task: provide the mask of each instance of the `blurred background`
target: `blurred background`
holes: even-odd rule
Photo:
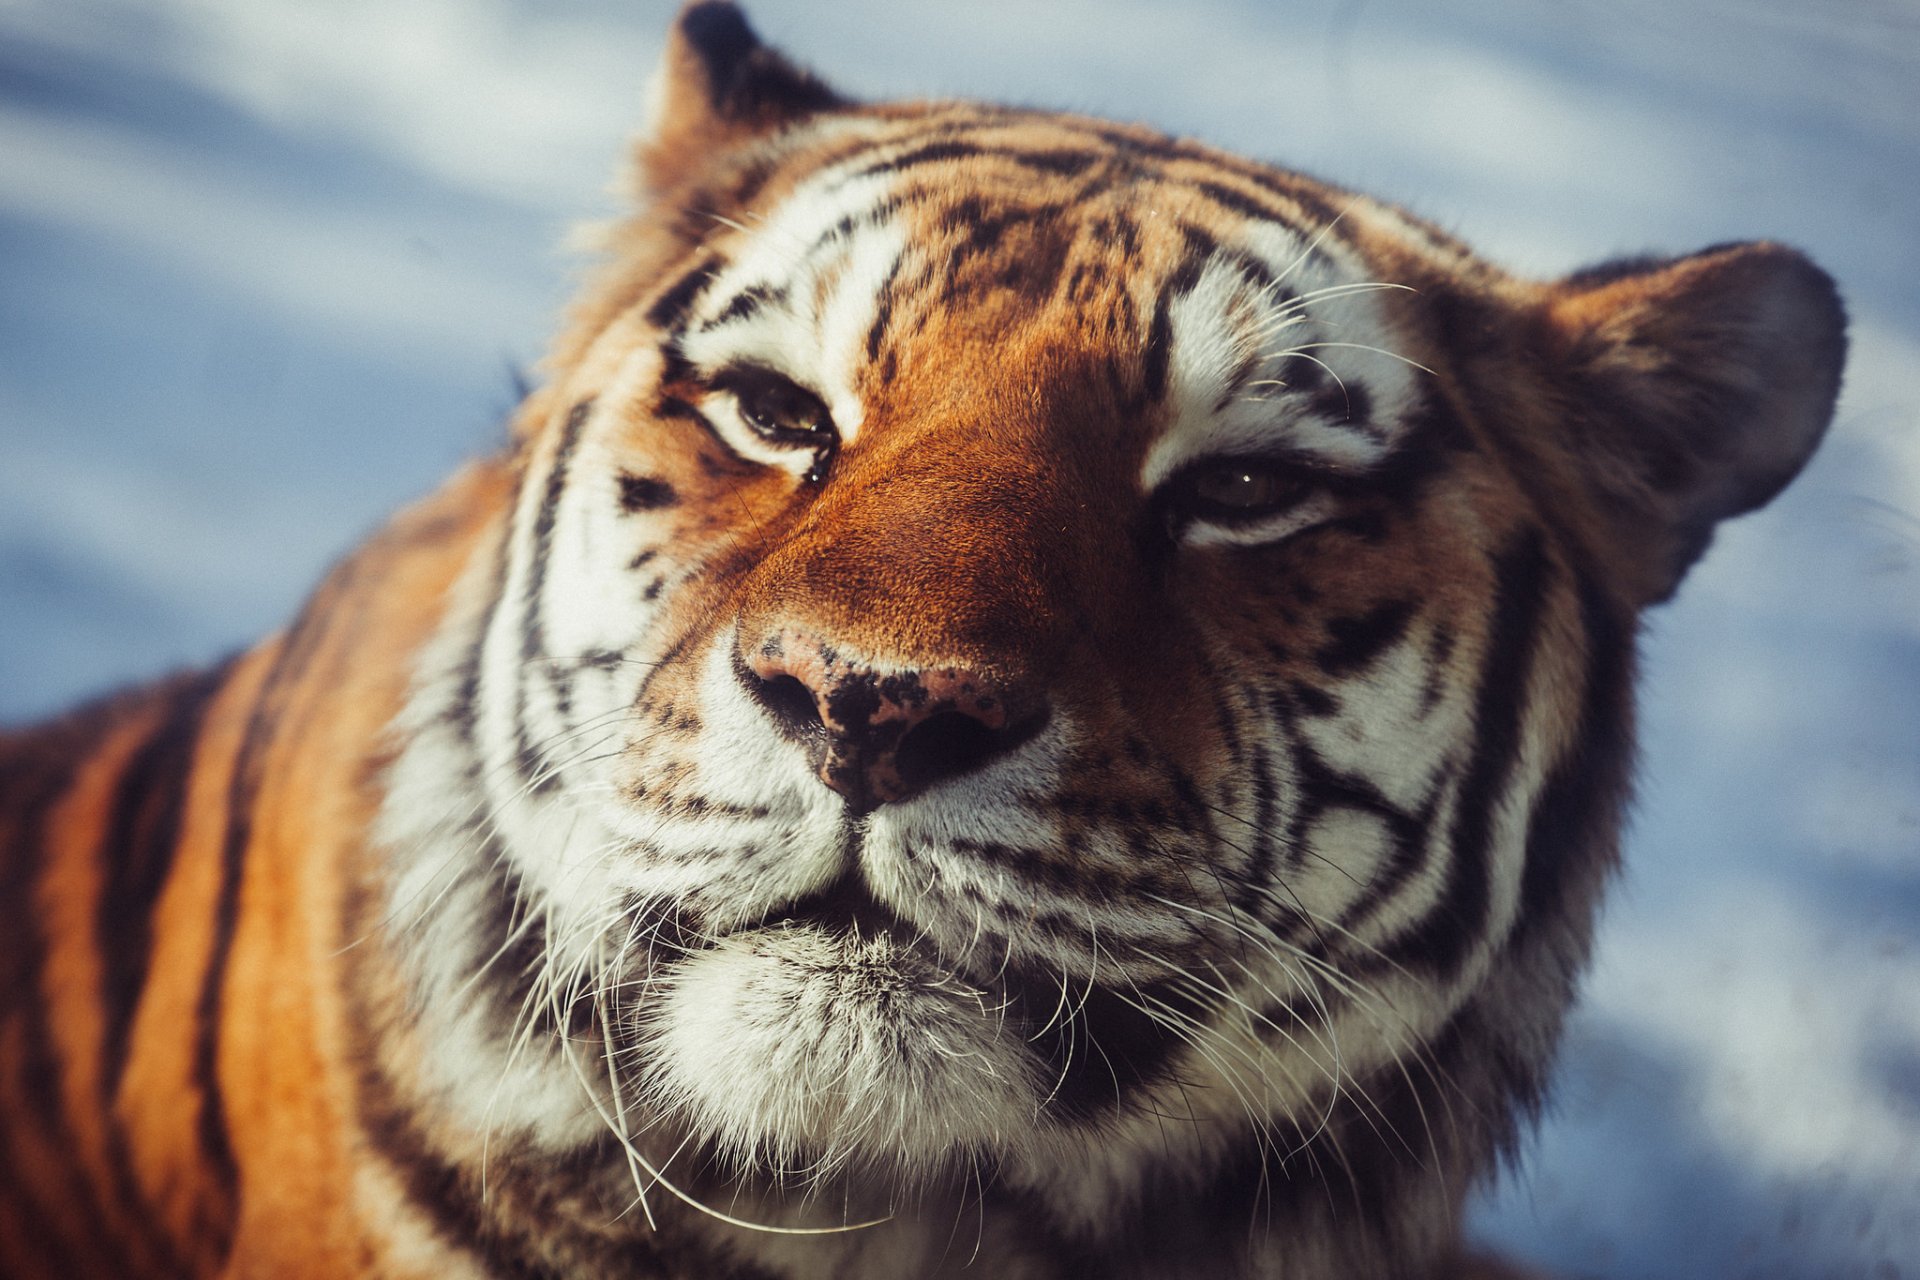
[[[1612,255],[1767,236],[1801,245],[1839,278],[1853,315],[1853,355],[1834,433],[1808,473],[1771,509],[1732,525],[1645,638],[1643,785],[1596,966],[1570,1033],[1553,1111],[1516,1169],[1474,1207],[1481,1237],[1571,1275],[1656,1279],[1920,1277],[1920,8],[1911,0],[1288,0],[972,0],[964,5],[853,0],[756,0],[749,7],[762,32],[857,95],[964,94],[1141,120],[1399,200],[1521,271],[1551,275]],[[615,210],[609,189],[673,4],[651,0],[0,0],[0,723],[32,719],[93,691],[227,652],[285,620],[328,561],[469,454],[490,447],[580,267],[558,248],[570,223]]]

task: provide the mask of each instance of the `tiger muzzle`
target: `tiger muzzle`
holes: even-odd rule
[[[957,666],[901,668],[869,661],[801,627],[782,627],[736,656],[735,674],[784,735],[808,748],[810,762],[824,785],[845,797],[856,814],[917,795],[944,781],[968,774],[1007,754],[1035,736],[1048,720],[1048,704],[1033,686]]]

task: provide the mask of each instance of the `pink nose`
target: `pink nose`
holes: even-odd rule
[[[798,627],[784,627],[739,656],[736,673],[784,734],[806,746],[818,777],[860,813],[915,795],[943,781],[977,769],[1029,740],[1047,721],[1045,700],[1020,684],[956,666],[903,669],[871,663]]]

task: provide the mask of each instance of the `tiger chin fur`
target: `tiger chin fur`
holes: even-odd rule
[[[1845,320],[1829,279],[1789,248],[1747,243],[1534,282],[1506,275],[1430,225],[1369,198],[1129,125],[953,102],[858,106],[761,44],[730,4],[693,3],[675,25],[637,161],[639,208],[617,226],[502,454],[473,464],[338,566],[287,631],[233,661],[0,738],[0,1272],[10,1276],[1264,1277],[1419,1280],[1508,1273],[1462,1252],[1460,1207],[1534,1112],[1588,945],[1629,782],[1636,614],[1670,594],[1719,521],[1767,502],[1818,445],[1838,387]]]

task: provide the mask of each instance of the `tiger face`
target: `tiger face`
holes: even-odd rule
[[[695,4],[679,23],[641,160],[646,209],[607,234],[607,259],[518,423],[516,497],[471,565],[419,674],[381,818],[409,983],[427,1035],[426,1093],[525,1159],[616,1141],[651,1177],[714,1182],[763,1207],[793,1184],[813,1191],[789,1222],[898,1209],[900,1191],[994,1185],[1062,1237],[1116,1240],[1159,1212],[1242,1224],[1230,1247],[1257,1258],[1242,1219],[1261,1203],[1298,1256],[1370,1261],[1428,1258],[1449,1241],[1459,1198],[1536,1099],[1612,853],[1629,763],[1634,615],[1670,592],[1718,520],[1766,501],[1818,443],[1838,384],[1842,319],[1829,281],[1790,249],[1754,244],[1607,267],[1548,285],[1512,279],[1395,208],[1191,143],[1090,119],[944,103],[857,107],[758,44],[730,6]],[[1364,1229],[1331,1226],[1350,1193]]]

